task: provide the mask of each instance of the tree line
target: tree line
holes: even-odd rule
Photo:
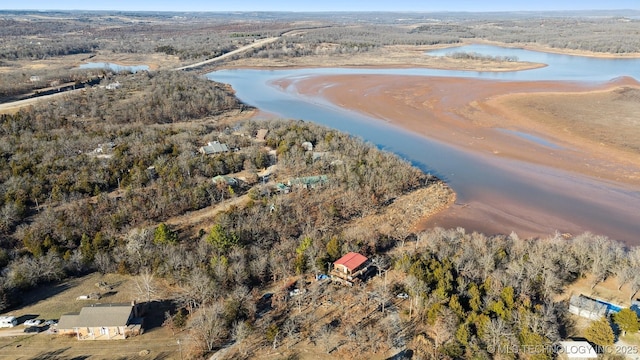
[[[512,44],[543,44],[555,48],[614,53],[627,53],[640,52],[640,40],[632,35],[640,32],[640,21],[632,17],[612,16],[595,17],[586,15],[558,16],[552,13],[520,14],[493,13],[460,15],[450,14],[413,15],[401,20],[397,19],[399,13],[336,17],[329,14],[298,14],[301,19],[311,18],[325,26],[307,28],[302,32],[284,37],[279,41],[238,56],[273,57],[292,57],[367,52],[382,46],[452,44],[477,40],[487,40]],[[22,59],[32,60],[75,54],[91,54],[102,52],[150,54],[158,52],[179,57],[183,61],[202,60],[227,53],[260,38],[278,35],[296,27],[288,14],[266,14],[245,22],[247,14],[236,14],[239,20],[230,15],[223,16],[189,15],[189,21],[179,21],[159,15],[153,23],[142,21],[129,22],[99,15],[83,15],[62,22],[54,18],[45,20],[23,20],[3,19],[0,28],[0,60],[8,66],[14,61]],[[126,16],[146,20],[148,15],[128,14]],[[35,39],[27,36],[34,33],[47,35]]]
[[[135,73],[112,74],[103,79],[102,86],[118,81],[122,87],[112,90],[98,86],[11,114],[2,115],[0,125],[1,146],[0,151],[0,233],[4,274],[2,281],[7,307],[18,299],[15,292],[37,284],[91,271],[138,273],[145,267],[159,275],[176,277],[182,283],[190,273],[181,265],[165,263],[166,253],[176,246],[185,247],[186,258],[169,257],[175,261],[190,263],[201,255],[180,236],[180,241],[155,241],[144,237],[149,227],[186,212],[199,209],[247,192],[257,180],[256,172],[275,161],[260,144],[250,140],[260,126],[270,129],[266,144],[278,150],[279,182],[291,177],[325,174],[332,181],[314,194],[298,192],[286,197],[274,197],[268,188],[257,188],[252,193],[252,206],[221,216],[219,222],[224,225],[223,239],[237,237],[238,241],[195,241],[201,249],[216,254],[216,265],[232,264],[239,274],[247,274],[239,283],[245,286],[288,275],[288,268],[269,271],[256,267],[256,274],[238,268],[258,258],[261,250],[277,247],[285,248],[305,234],[322,234],[315,249],[333,233],[337,225],[373,211],[393,197],[425,185],[427,176],[405,162],[349,136],[308,123],[278,121],[262,123],[249,122],[234,129],[210,119],[220,114],[249,110],[219,84],[182,72]],[[213,184],[212,176],[248,171],[253,176],[235,188]],[[206,157],[196,152],[199,147],[215,139],[242,150]],[[312,142],[317,150],[331,155],[315,160],[300,146],[303,141]],[[316,267],[316,258],[306,257],[299,261],[298,271]],[[353,250],[372,245],[353,238]],[[248,262],[235,261],[241,254]],[[240,252],[238,246],[253,244]],[[277,213],[269,212],[273,204]],[[264,260],[255,260],[264,266]]]

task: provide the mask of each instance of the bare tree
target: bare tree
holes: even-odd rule
[[[428,329],[428,333],[431,339],[433,339],[434,351],[434,357],[440,347],[452,339],[458,326],[457,317],[449,308],[443,307],[439,312],[433,325],[430,325]]]
[[[231,334],[232,338],[238,343],[238,349],[242,356],[247,356],[250,350],[250,344],[245,344],[244,342],[248,337],[251,333],[251,329],[249,325],[245,322],[234,322],[232,327]]]
[[[97,269],[103,274],[115,271],[115,265],[110,255],[107,252],[101,251],[95,255],[95,259],[94,263]]]
[[[517,339],[512,328],[500,318],[496,319],[491,319],[485,326],[482,340],[486,343],[489,348],[498,349],[501,347],[509,347],[513,345],[517,345]]]
[[[6,232],[10,230],[13,226],[19,219],[19,212],[18,208],[14,202],[10,202],[5,204],[0,210],[0,232]]]
[[[158,295],[158,289],[156,279],[155,281],[154,276],[148,269],[144,269],[134,280],[136,288],[135,288],[137,296],[143,298],[149,303],[154,298]]]
[[[282,327],[282,329],[286,337],[295,341],[299,340],[299,329],[298,318],[288,318],[284,323]]]
[[[210,352],[216,347],[221,345],[223,340],[227,337],[229,333],[224,320],[224,308],[222,304],[218,302],[210,306],[204,307],[199,310],[192,323],[192,330],[190,333],[193,337],[196,343],[206,351]]]
[[[327,354],[333,349],[333,345],[331,341],[331,337],[333,332],[333,328],[330,324],[326,324],[322,326],[321,326],[318,333],[318,338]]]
[[[205,304],[214,297],[214,289],[213,284],[208,275],[198,268],[195,268],[191,273],[189,279],[183,283],[176,297],[188,310],[190,314],[197,308]]]

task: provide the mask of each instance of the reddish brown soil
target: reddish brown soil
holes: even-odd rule
[[[633,120],[640,109],[640,102],[634,100],[640,86],[635,80],[628,78],[618,79],[607,84],[589,87],[583,84],[556,82],[510,82],[457,78],[423,77],[380,75],[337,75],[309,78],[295,84],[298,91],[306,95],[321,95],[333,103],[386,121],[420,134],[470,151],[510,158],[625,184],[635,189],[640,183],[640,157],[635,149],[640,137],[628,136],[629,132],[640,131],[640,127]],[[550,233],[563,226],[557,219],[544,219],[544,214],[531,212],[505,198],[499,208],[480,201],[454,205],[447,210],[423,222],[423,226],[459,226],[488,233],[504,233],[514,229],[520,236],[537,236]],[[559,149],[532,145],[531,141],[507,133],[503,130],[523,132],[542,138],[558,145]],[[581,110],[598,101],[609,105],[592,107],[589,122],[582,118]],[[607,122],[597,119],[618,119],[614,126],[607,126]],[[286,81],[278,85],[285,87],[291,84]],[[607,135],[601,130],[606,127]]]

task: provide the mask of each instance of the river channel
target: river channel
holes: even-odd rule
[[[540,233],[558,231],[576,233],[588,231],[622,241],[631,245],[640,245],[640,188],[506,158],[496,158],[458,148],[442,142],[409,132],[379,120],[346,110],[321,98],[304,96],[295,90],[295,81],[316,76],[342,74],[372,74],[476,78],[500,81],[530,81],[555,80],[595,84],[609,81],[626,75],[640,80],[640,59],[609,59],[582,57],[480,45],[471,45],[456,49],[444,49],[429,53],[434,56],[441,56],[449,52],[462,51],[494,56],[516,56],[518,60],[547,64],[546,67],[523,71],[499,72],[457,71],[428,69],[373,69],[329,68],[270,70],[221,70],[207,74],[208,79],[232,85],[241,101],[281,117],[316,122],[361,137],[383,149],[396,153],[425,171],[436,175],[447,182],[457,194],[459,203],[483,203],[501,213],[495,220],[515,218],[530,225],[530,229],[539,228]],[[283,89],[273,85],[276,80],[287,79],[292,85]],[[503,233],[518,232],[519,228],[511,228],[505,223]],[[530,138],[544,146],[553,147],[540,139]],[[515,134],[526,138],[528,134]]]

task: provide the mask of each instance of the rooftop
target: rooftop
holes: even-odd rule
[[[69,329],[77,327],[121,326],[127,325],[133,309],[133,305],[129,304],[96,304],[91,306],[83,307],[79,313],[61,315],[58,327],[60,329]]]
[[[201,147],[201,151],[206,154],[213,154],[217,153],[228,152],[229,150],[228,146],[225,144],[214,141],[215,142],[210,142],[205,146]]]
[[[300,185],[298,184],[306,185],[310,185],[327,182],[328,178],[327,175],[318,175],[316,176],[312,176],[296,178],[290,179],[289,182],[291,185]]]
[[[368,258],[358,253],[350,252],[345,255],[339,259],[334,262],[334,265],[342,265],[346,267],[349,271],[353,271],[359,267],[366,262]]]

